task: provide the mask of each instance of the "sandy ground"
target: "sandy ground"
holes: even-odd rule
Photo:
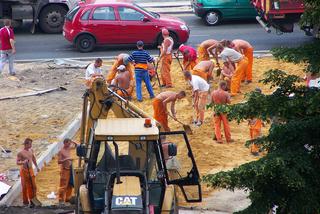
[[[0,101],[0,125],[1,135],[0,144],[6,148],[13,150],[13,158],[9,159],[1,159],[3,164],[0,167],[0,172],[4,172],[10,168],[16,168],[15,161],[15,157],[25,137],[30,137],[34,139],[34,149],[37,156],[46,149],[47,145],[56,141],[55,137],[60,134],[65,126],[81,109],[81,98],[85,88],[83,84],[84,69],[48,69],[47,64],[20,64],[18,67],[18,80],[12,80],[5,78],[0,78],[0,97],[6,96],[10,94],[15,94],[36,89],[45,89],[61,85],[67,88],[67,91],[59,91],[39,96],[28,97],[11,100]],[[238,124],[235,122],[231,122],[231,127],[232,137],[236,143],[228,144],[217,144],[212,139],[213,134],[212,117],[212,112],[208,110],[205,116],[205,123],[200,127],[193,127],[194,134],[189,136],[189,138],[199,171],[201,175],[212,173],[222,170],[228,170],[250,161],[257,160],[257,157],[252,156],[249,151],[244,145],[245,141],[249,139],[249,132],[247,123]],[[303,65],[296,65],[276,61],[271,58],[255,59],[253,71],[253,83],[241,86],[241,91],[245,93],[255,89],[258,85],[264,93],[271,93],[270,87],[258,83],[258,80],[262,78],[264,72],[272,68],[284,69],[292,74],[303,76]],[[177,116],[181,121],[189,124],[192,120],[193,114],[191,102],[191,89],[185,81],[177,63],[172,64],[172,73],[174,88],[170,90],[176,91],[183,90],[187,90],[187,98],[180,101],[176,104]],[[39,199],[46,204],[54,204],[57,200],[48,200],[46,196],[52,191],[57,192],[59,176],[57,161],[55,158],[51,163],[42,170],[37,176],[38,192]],[[147,93],[144,89],[144,102],[135,104],[148,113],[152,114],[152,102],[148,97]],[[209,188],[202,184],[204,198],[211,197],[213,190]],[[181,130],[182,126],[169,118],[169,124],[172,130]],[[232,99],[233,104],[242,101],[244,95],[239,95]],[[214,90],[217,86],[217,81],[214,81],[211,86]],[[158,87],[156,87],[155,94],[160,93]],[[262,131],[267,134],[267,127]],[[197,206],[205,206],[206,202]],[[105,66],[110,65],[106,62]]]

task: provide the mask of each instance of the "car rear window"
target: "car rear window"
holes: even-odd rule
[[[96,8],[93,14],[92,19],[95,20],[115,20],[115,16],[113,7],[100,7]]]
[[[88,10],[83,13],[85,14],[82,14],[81,19],[82,20],[88,20],[89,18],[89,17],[91,10]]]
[[[76,13],[79,11],[80,7],[78,6],[75,7],[66,14],[66,19],[70,21],[72,21]]]

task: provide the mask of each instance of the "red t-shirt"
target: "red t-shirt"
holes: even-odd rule
[[[187,55],[183,54],[183,57],[185,61],[195,61],[197,58],[197,53],[195,49],[193,47],[184,45],[179,47],[179,51],[182,53],[184,53],[185,50],[188,50],[189,52],[189,54]]]
[[[4,27],[0,29],[0,34],[1,46],[1,50],[8,50],[12,49],[11,42],[10,44],[10,39],[14,39],[14,33],[12,29],[13,28],[6,27]]]

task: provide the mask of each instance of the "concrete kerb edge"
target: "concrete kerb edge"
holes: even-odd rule
[[[72,138],[77,132],[80,127],[81,119],[81,113],[79,113],[72,121],[67,127],[65,131],[57,137],[58,141],[54,143],[49,145],[46,151],[42,153],[42,155],[38,158],[37,162],[40,169],[41,169],[52,160],[52,159],[58,152],[62,146],[64,138]],[[10,190],[0,202],[0,206],[10,206],[16,198],[20,195],[21,189],[21,183],[20,179],[14,183]]]
[[[33,59],[17,60],[14,62],[19,63],[35,63],[40,62],[38,63],[52,62],[59,59],[77,60],[87,60],[89,61],[94,60],[99,56],[94,56],[96,57],[84,57],[66,58],[55,58],[37,59]],[[269,57],[273,56],[269,50],[264,50],[260,51],[254,51],[254,57],[258,58],[265,57]],[[108,56],[104,57],[99,57],[103,60],[113,60],[114,58],[114,56]],[[154,57],[158,57],[158,55],[151,55]],[[180,58],[182,58],[181,55]]]

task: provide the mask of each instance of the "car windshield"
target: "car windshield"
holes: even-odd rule
[[[136,4],[133,5],[143,11],[149,15],[154,18],[158,18],[156,19],[160,18],[160,14],[153,12],[147,10],[143,8]]]

